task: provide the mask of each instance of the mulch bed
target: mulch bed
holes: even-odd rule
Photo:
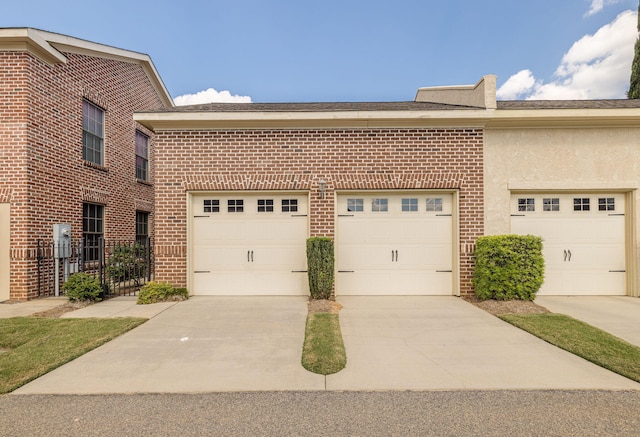
[[[499,300],[480,300],[474,295],[469,296],[462,296],[463,299],[493,315],[498,316],[506,314],[536,314],[549,313],[549,310],[531,301],[519,300],[497,301]]]

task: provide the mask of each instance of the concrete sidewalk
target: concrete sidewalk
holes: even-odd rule
[[[30,301],[20,302],[4,302],[0,303],[0,318],[23,317],[32,315],[39,312],[48,310],[64,304],[69,300],[65,297],[46,297],[48,298],[35,299]]]
[[[556,313],[565,314],[599,328],[628,342],[640,347],[640,298],[625,296],[538,296],[534,302]]]
[[[344,306],[340,314],[341,326],[347,352],[347,367],[339,373],[325,377],[305,371],[300,363],[307,309],[307,297],[210,297],[198,296],[165,308],[143,325],[36,380],[15,391],[19,394],[171,393],[286,390],[398,390],[507,389],[573,389],[640,390],[639,384],[601,368],[538,339],[455,297],[342,297],[337,300]],[[106,301],[66,315],[72,317],[104,309],[104,314],[129,314],[124,308],[116,309]]]

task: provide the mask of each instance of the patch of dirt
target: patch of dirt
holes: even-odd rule
[[[311,299],[308,303],[308,309],[309,313],[331,313],[335,314],[339,312],[342,307],[342,305],[334,301],[325,299]]]
[[[92,304],[91,302],[66,302],[56,307],[43,311],[32,314],[32,317],[47,318],[58,318],[62,315],[66,313],[88,306]]]
[[[480,300],[474,295],[470,296],[462,296],[463,299],[495,316],[506,314],[536,314],[549,313],[550,311],[544,307],[538,305],[531,301],[519,300],[497,301],[499,300]]]

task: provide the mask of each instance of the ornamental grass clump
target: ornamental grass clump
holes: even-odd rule
[[[542,238],[535,236],[525,235],[482,236],[477,240],[475,254],[475,267],[473,279],[473,284],[477,297],[482,300],[492,299],[499,300],[534,300],[537,292],[540,288],[544,279],[544,259],[542,253]]]

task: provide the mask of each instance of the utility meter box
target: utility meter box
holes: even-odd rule
[[[53,227],[54,256],[54,258],[69,258],[71,254],[71,224],[54,224]]]

